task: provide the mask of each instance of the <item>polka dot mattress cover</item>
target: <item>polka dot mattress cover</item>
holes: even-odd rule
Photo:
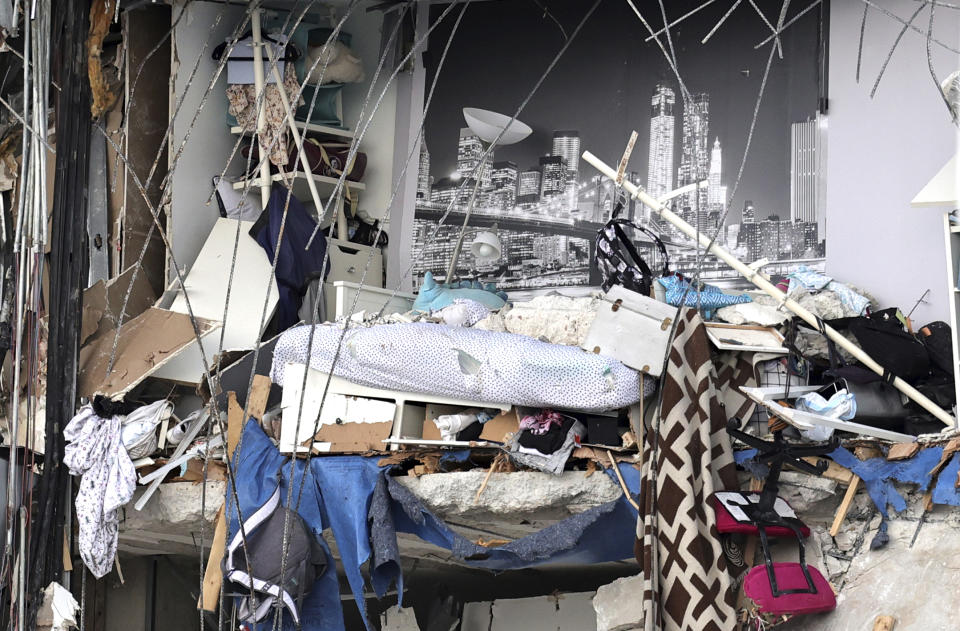
[[[638,402],[642,397],[639,373],[610,357],[588,353],[577,347],[551,344],[520,335],[427,323],[399,323],[347,329],[333,374],[360,385],[404,392],[421,393],[473,401],[596,412],[621,408]],[[282,387],[285,366],[290,363],[308,364],[315,369],[329,374],[342,328],[337,325],[316,326],[311,353],[308,349],[310,325],[289,329],[279,338],[274,354],[271,379]],[[649,396],[655,388],[654,379],[646,379],[644,396]]]

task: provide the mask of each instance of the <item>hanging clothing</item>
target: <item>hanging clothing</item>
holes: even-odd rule
[[[468,566],[493,570],[519,569],[545,564],[587,564],[617,561],[629,557],[635,512],[625,497],[577,513],[533,533],[496,548],[483,547],[459,534],[433,513],[419,499],[374,459],[357,456],[331,456],[309,460],[292,459],[280,453],[256,421],[248,421],[234,459],[238,507],[227,494],[228,540],[237,536],[241,515],[245,521],[266,505],[279,487],[279,502],[283,506],[293,485],[294,507],[311,535],[321,544],[328,559],[332,558],[322,536],[327,528],[336,542],[341,564],[328,563],[304,596],[298,609],[303,631],[342,631],[344,627],[337,568],[340,564],[362,618],[366,621],[366,600],[367,582],[381,599],[394,582],[400,595],[404,593],[397,533],[407,533],[452,552],[454,558]],[[638,490],[639,472],[631,465],[621,464],[619,470],[632,494]],[[284,608],[282,630],[292,631],[295,627],[289,608]],[[469,452],[451,452],[443,457],[462,461]],[[613,470],[605,473],[616,481]]]
[[[319,231],[308,250],[307,243],[317,224],[297,198],[279,183],[273,185],[267,207],[249,233],[263,248],[272,263],[277,256],[275,276],[279,290],[279,303],[277,309],[277,324],[280,330],[288,329],[300,320],[298,313],[308,286],[307,277],[322,268],[327,246],[326,238]],[[277,250],[277,243],[282,224],[284,226],[282,239]],[[327,274],[330,265],[328,260],[322,276]]]
[[[267,124],[260,140],[265,147],[272,147],[269,158],[272,163],[280,167],[288,163],[287,129],[286,114],[278,87],[274,82],[266,86],[263,104]],[[226,93],[229,104],[228,110],[245,132],[253,132],[257,130],[258,107],[256,86],[251,84],[232,84],[227,87]],[[284,71],[284,88],[293,111],[305,103],[301,96],[294,104],[294,99],[298,94],[300,87],[293,64],[288,63]]]
[[[120,415],[103,418],[96,415],[90,405],[85,405],[64,429],[64,436],[68,443],[65,447],[64,461],[71,475],[82,476],[75,504],[78,527],[78,547],[83,561],[97,579],[105,576],[112,568],[117,547],[119,519],[118,510],[132,499],[136,485],[135,468],[122,443],[122,421]]]
[[[727,416],[719,398],[705,326],[695,309],[681,309],[666,371],[663,377],[663,391],[657,427],[644,433],[641,479],[641,515],[637,523],[636,559],[642,565],[645,631],[678,631],[692,629],[733,630],[736,625],[736,594],[731,588],[733,582],[716,528],[714,506],[707,500],[714,492],[739,488],[731,445],[726,429]]]

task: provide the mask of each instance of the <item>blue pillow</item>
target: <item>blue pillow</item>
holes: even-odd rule
[[[506,302],[507,294],[497,291],[494,283],[483,285],[478,282],[463,281],[454,287],[437,283],[434,279],[432,273],[428,271],[424,276],[424,280],[413,306],[414,311],[426,313],[444,308],[452,304],[456,299],[464,299],[477,301],[493,311],[502,308]]]
[[[687,293],[684,305],[690,307],[695,307],[699,306],[705,309],[714,309],[735,304],[751,302],[751,298],[745,294],[734,295],[725,293],[718,287],[701,283],[700,291],[694,288]],[[668,304],[679,306],[684,294],[690,286],[690,282],[674,274],[657,279],[665,289],[665,299]]]

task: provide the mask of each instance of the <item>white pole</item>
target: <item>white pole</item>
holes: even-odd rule
[[[266,106],[265,83],[263,71],[263,64],[261,22],[261,9],[252,9],[251,15],[253,43],[254,75],[255,89],[260,102],[257,121],[257,133],[260,163],[260,186],[262,206],[266,208],[269,202],[271,183],[270,164],[269,159],[265,152],[266,148],[263,141],[263,135],[266,129]],[[282,91],[282,83],[277,86]]]
[[[321,201],[309,163],[303,151],[303,141],[295,120],[291,105],[283,85],[283,81],[269,45],[266,50],[274,79],[278,87],[278,91],[285,111],[287,121],[297,149],[300,163],[305,175],[310,192],[317,212],[321,213],[324,207]],[[339,236],[345,240],[345,231]],[[344,187],[349,186],[345,180]]]
[[[710,238],[690,225],[629,181],[623,180],[623,188],[634,198],[648,206],[690,238],[698,240],[700,245],[726,263],[769,295],[777,299],[784,306],[812,326],[819,328],[817,317],[798,303],[788,297],[756,270],[750,268],[717,244],[710,244]],[[897,376],[891,384],[897,389],[951,428],[956,428],[956,420],[947,412],[935,404],[909,384]],[[824,324],[825,335],[878,375],[884,375],[884,369],[864,351],[828,325]],[[616,179],[617,172],[587,150],[581,157],[609,179]]]

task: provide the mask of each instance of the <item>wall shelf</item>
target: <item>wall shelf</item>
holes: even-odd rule
[[[301,130],[308,134],[312,134],[335,137],[341,139],[348,140],[352,140],[355,135],[353,130],[335,127],[319,124],[296,121],[297,127]],[[230,128],[230,132],[235,135],[252,135],[252,132],[244,131],[242,126],[237,125]]]
[[[293,182],[292,187],[294,195],[303,203],[313,201],[307,182],[307,177],[313,177],[317,187],[318,192],[321,196],[332,194],[336,187],[338,179],[326,176],[314,174],[309,175],[300,170],[292,176]],[[233,183],[233,189],[242,190],[248,186],[253,190],[259,188],[261,182],[259,177],[248,180],[243,180]],[[365,189],[365,185],[361,182],[352,182],[348,180],[344,182],[344,188],[348,188],[352,191],[361,191]],[[278,173],[271,176],[272,182],[286,183],[283,174]]]

